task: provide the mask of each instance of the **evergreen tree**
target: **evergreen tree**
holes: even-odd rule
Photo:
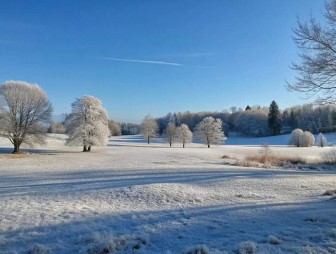
[[[281,115],[277,103],[273,100],[270,105],[269,109],[268,118],[268,126],[271,130],[272,131],[272,135],[276,135],[280,134],[281,130]]]

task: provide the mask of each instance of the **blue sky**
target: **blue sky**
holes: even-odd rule
[[[158,117],[169,112],[188,111],[221,111],[232,106],[245,108],[246,104],[268,106],[272,100],[276,100],[281,108],[308,102],[301,99],[302,95],[285,90],[285,80],[292,81],[295,74],[289,67],[291,62],[298,60],[298,51],[291,38],[298,16],[303,20],[307,20],[311,14],[320,19],[324,4],[324,0],[217,0],[186,0],[102,1],[87,1],[16,0],[0,2],[0,82],[8,80],[22,80],[38,84],[46,91],[54,106],[55,114],[70,112],[70,104],[78,97],[85,95],[92,95],[101,99],[111,118],[121,121],[139,122],[148,113]]]

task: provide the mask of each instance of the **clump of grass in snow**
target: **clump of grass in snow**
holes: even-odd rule
[[[223,159],[236,159],[236,157],[229,155],[226,154],[221,157]]]
[[[322,153],[322,161],[327,164],[331,164],[335,165],[336,163],[336,148],[333,148],[329,150]]]
[[[139,249],[143,246],[148,244],[148,240],[142,237],[129,235],[125,235],[117,237],[102,236],[101,238],[97,238],[95,237],[90,240],[94,239],[96,240],[92,242],[92,246],[87,249],[86,253],[89,254],[104,254],[113,253],[116,251],[134,251]]]
[[[247,161],[252,161],[264,164],[269,164],[278,166],[282,166],[286,164],[306,164],[306,161],[299,157],[288,156],[282,155],[274,155],[269,146],[270,145],[264,144],[261,149],[258,155],[250,155],[245,157],[246,162]]]
[[[267,238],[267,242],[274,245],[280,244],[281,242],[277,237],[273,235],[269,235]]]
[[[204,245],[200,245],[193,247],[186,251],[185,254],[208,254],[210,253],[208,248]]]
[[[244,241],[246,242],[241,242],[239,246],[238,253],[239,254],[253,254],[257,252],[257,244],[255,242],[251,241]]]
[[[46,247],[42,245],[38,244],[35,245],[26,253],[31,254],[49,254],[50,252],[49,248]]]
[[[323,193],[324,196],[331,196],[336,197],[336,189],[332,190],[328,190]]]

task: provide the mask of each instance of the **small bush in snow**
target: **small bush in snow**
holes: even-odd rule
[[[247,241],[245,242],[241,242],[239,246],[238,253],[241,254],[252,254],[256,253],[257,249],[257,244],[255,242],[251,241]]]
[[[274,245],[280,244],[280,240],[275,236],[273,235],[269,235],[267,238],[267,242]]]
[[[325,163],[334,164],[336,163],[336,149],[334,148],[332,149],[331,149],[327,151],[326,151],[322,154],[322,158]]]
[[[300,137],[303,133],[304,132],[300,129],[296,129],[292,131],[290,139],[288,144],[291,145],[293,145],[299,147],[300,145]]]
[[[303,147],[310,147],[314,145],[315,141],[314,135],[310,132],[309,131],[305,131],[300,137],[300,143],[299,141],[300,145],[298,146]]]
[[[205,245],[200,245],[196,246],[186,251],[185,254],[208,254],[210,253],[208,249]]]
[[[316,145],[319,147],[324,147],[328,145],[327,139],[325,137],[322,133],[319,133],[319,134],[316,141]]]
[[[42,245],[37,244],[33,246],[28,252],[28,254],[49,254],[50,252],[49,248],[46,247]]]
[[[315,139],[312,133],[308,131],[303,132],[301,129],[296,129],[292,131],[291,136],[289,141],[289,145],[293,145],[299,147],[309,147],[314,145],[315,141]]]
[[[148,240],[142,237],[129,235],[125,235],[117,237],[113,237],[108,235],[107,236],[103,236],[99,238],[95,237],[95,241],[91,244],[92,246],[87,249],[86,253],[89,254],[102,254],[113,253],[116,251],[132,251],[140,249],[143,245],[147,245],[148,244]]]
[[[328,190],[323,193],[323,195],[328,196],[336,196],[336,189],[332,190]]]

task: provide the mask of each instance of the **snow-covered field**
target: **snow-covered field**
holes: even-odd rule
[[[148,146],[140,136],[113,137],[106,148],[94,148],[92,153],[82,153],[80,148],[63,147],[64,135],[53,135],[49,138],[47,147],[35,148],[35,153],[18,158],[0,155],[0,253],[29,253],[33,254],[58,253],[185,253],[195,247],[204,245],[212,253],[336,253],[336,200],[322,195],[325,190],[336,189],[336,172],[331,170],[319,171],[309,171],[247,168],[225,165],[221,156],[225,154],[239,156],[258,153],[261,143],[275,144],[269,139],[250,142],[239,138],[242,145],[234,145],[234,136],[227,145],[208,148],[200,144],[190,144],[184,149],[177,145],[171,148],[157,140]],[[299,155],[313,160],[319,158],[321,151],[329,148],[299,148],[280,146],[286,144],[287,140],[270,148],[277,153]],[[0,152],[10,152],[12,148],[6,140],[0,140]]]

